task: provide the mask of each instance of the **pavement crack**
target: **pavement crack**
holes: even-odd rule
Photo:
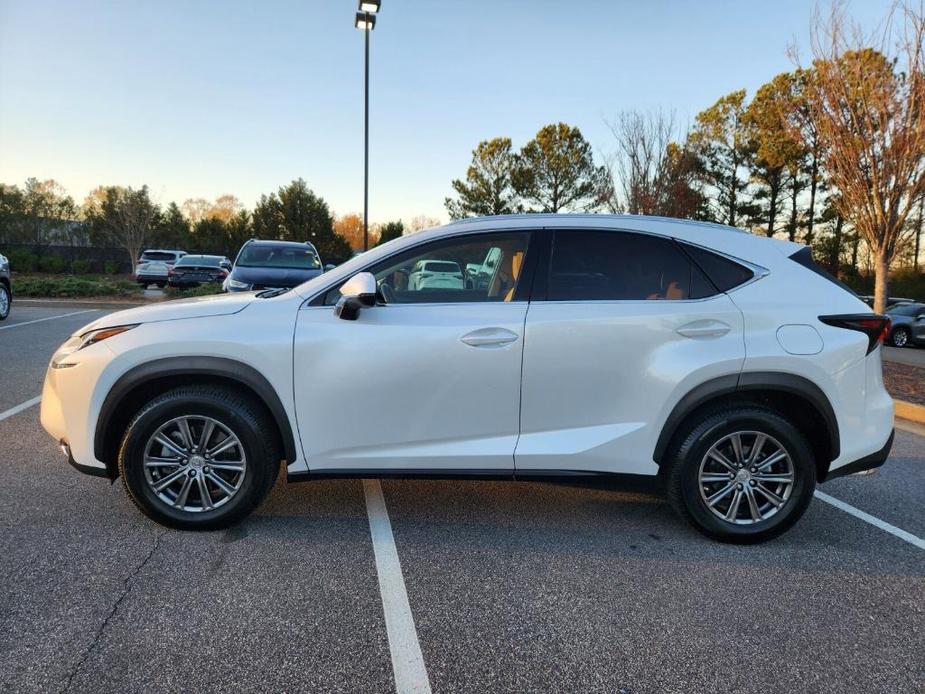
[[[120,605],[130,592],[135,578],[155,554],[160,545],[161,540],[170,530],[164,529],[155,536],[151,549],[147,554],[124,581],[122,590],[112,605],[107,615],[100,624],[89,645],[68,675],[62,694],[69,692],[75,677],[81,670],[93,651],[101,640],[106,629],[111,620],[115,615]]]

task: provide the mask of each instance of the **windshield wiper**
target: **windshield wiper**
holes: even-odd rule
[[[260,298],[270,298],[278,296],[289,291],[291,288],[276,288],[274,289],[269,289],[258,292],[256,296]]]

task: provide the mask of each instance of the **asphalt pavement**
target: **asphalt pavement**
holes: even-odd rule
[[[414,619],[406,636],[418,642],[427,685],[433,692],[834,692],[857,691],[922,692],[925,678],[925,549],[885,529],[894,526],[920,539],[925,536],[925,437],[899,430],[890,460],[877,474],[836,479],[820,490],[887,525],[878,527],[816,498],[797,527],[773,542],[743,548],[710,542],[692,530],[656,495],[531,483],[390,480],[381,483],[400,568],[398,579]],[[109,692],[195,691],[394,692],[401,664],[392,609],[395,585],[383,579],[380,545],[373,545],[361,481],[279,482],[257,514],[235,528],[213,534],[165,530],[137,513],[120,484],[82,475],[66,465],[54,442],[40,429],[37,406],[3,418],[4,412],[39,395],[44,369],[55,347],[80,326],[106,313],[91,306],[19,306],[0,328],[0,689],[6,691]]]
[[[899,348],[888,346],[883,347],[884,353],[883,358],[888,361],[925,368],[925,347],[918,346],[914,346]]]

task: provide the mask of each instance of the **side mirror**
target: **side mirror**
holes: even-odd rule
[[[342,296],[338,301],[334,310],[336,316],[345,320],[356,320],[359,314],[360,309],[374,306],[376,302],[377,283],[374,276],[368,272],[361,272],[350,278],[340,289]]]
[[[324,265],[324,272],[327,272],[331,270],[335,269],[336,265],[331,263],[329,263]]]

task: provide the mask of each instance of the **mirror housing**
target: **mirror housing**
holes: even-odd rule
[[[368,272],[361,272],[350,278],[340,289],[342,296],[335,306],[334,312],[337,317],[346,320],[356,320],[361,309],[374,306],[376,302],[377,284],[374,276]]]
[[[331,263],[329,263],[324,265],[323,270],[325,272],[332,270],[336,267],[336,265]]]

